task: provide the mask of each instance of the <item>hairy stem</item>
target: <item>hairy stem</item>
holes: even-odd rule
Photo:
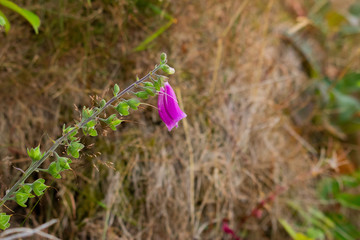
[[[162,64],[155,67],[156,68],[143,77],[130,85],[108,101],[104,106],[96,111],[88,118],[83,120],[74,126],[76,127],[56,140],[54,144],[47,150],[42,158],[38,162],[33,162],[30,166],[25,172],[23,176],[8,190],[5,196],[1,199],[0,203],[0,207],[4,205],[6,201],[12,199],[14,194],[17,190],[21,184],[23,184],[26,180],[33,172],[37,170],[40,165],[50,156],[54,153],[54,152],[65,139],[67,139],[70,134],[77,130],[82,128],[89,122],[99,116],[104,110],[121,97],[128,92],[137,85],[141,83],[150,77],[154,74],[161,68]]]

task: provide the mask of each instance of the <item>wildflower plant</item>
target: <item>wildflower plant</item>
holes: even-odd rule
[[[136,81],[121,91],[119,86],[115,84],[113,90],[113,96],[110,100],[102,99],[99,101],[97,106],[90,108],[83,106],[81,113],[81,121],[77,122],[72,126],[63,126],[63,133],[46,152],[41,152],[40,146],[26,150],[31,160],[31,164],[16,183],[12,186],[0,200],[0,209],[4,206],[7,201],[16,201],[18,205],[25,207],[29,198],[43,195],[45,190],[50,186],[45,185],[45,180],[40,178],[31,183],[27,183],[26,181],[32,173],[41,171],[49,174],[56,179],[60,179],[63,171],[70,169],[71,158],[80,158],[80,153],[84,146],[80,141],[79,132],[81,131],[86,136],[90,136],[94,137],[98,135],[96,127],[99,122],[104,122],[111,130],[116,131],[117,127],[123,122],[122,117],[129,115],[131,111],[137,110],[142,100],[152,96],[159,95],[158,105],[160,118],[162,119],[170,131],[186,115],[179,107],[174,92],[169,84],[166,77],[156,73],[160,70],[170,75],[175,73],[175,70],[167,64],[167,56],[162,52],[159,64],[151,71],[141,79],[137,78]],[[10,226],[9,221],[11,216],[0,211],[0,229],[4,230]],[[67,156],[61,156],[56,152],[57,148],[61,145],[65,147]],[[111,108],[116,109],[117,113],[106,117],[105,109]],[[40,168],[48,157],[53,159],[47,168]],[[133,97],[127,99],[123,98],[125,94],[134,95]],[[133,89],[141,90],[134,92]]]

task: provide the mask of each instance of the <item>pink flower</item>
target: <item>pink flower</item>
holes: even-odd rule
[[[237,240],[241,240],[241,238],[236,235],[234,230],[230,228],[228,224],[229,224],[229,220],[227,219],[223,219],[222,224],[222,230],[223,232],[232,236],[232,239]]]
[[[166,82],[162,88],[160,90],[158,97],[158,107],[159,115],[162,120],[166,125],[169,131],[171,131],[174,126],[178,127],[178,123],[179,121],[187,116],[180,108],[178,104],[176,96],[172,88],[168,82]]]

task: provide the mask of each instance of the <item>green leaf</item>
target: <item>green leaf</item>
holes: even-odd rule
[[[343,215],[332,212],[328,214],[328,217],[336,224],[334,229],[334,233],[333,233],[336,240],[356,240],[360,239],[360,232],[357,227],[356,227],[349,222]]]
[[[2,11],[0,11],[0,16],[3,20],[4,22],[5,20],[5,24],[1,25],[4,26],[6,34],[7,33],[8,33],[10,29],[10,23],[5,15],[4,15]]]
[[[154,87],[153,83],[149,82],[145,82],[143,83],[145,87]]]
[[[138,99],[134,98],[127,100],[127,103],[130,107],[131,108],[135,110],[137,110],[139,105],[140,105],[140,101]]]
[[[99,119],[104,122],[114,131],[116,131],[116,125],[117,127],[120,123],[121,125],[122,120],[119,120],[116,115],[117,114],[113,114],[106,119]]]
[[[79,142],[75,141],[72,141],[68,147],[67,150],[67,154],[73,156],[75,158],[79,158],[79,151],[84,148],[84,145]]]
[[[33,190],[36,195],[39,196],[43,195],[45,190],[49,187],[44,184],[45,180],[40,178],[41,179],[37,179],[34,183],[33,181],[32,188]]]
[[[40,145],[38,146],[34,149],[33,147],[31,150],[27,149],[27,153],[32,160],[34,161],[38,161],[45,155],[41,153],[40,149]]]
[[[144,99],[148,99],[148,95],[150,95],[145,91],[141,91],[134,94],[139,98]]]
[[[161,64],[165,64],[167,61],[167,57],[166,53],[161,53],[160,58],[160,62]]]
[[[106,100],[102,99],[99,104],[102,109],[106,104]]]
[[[57,156],[57,164],[59,165],[58,168],[59,169],[61,170],[59,171],[71,169],[70,165],[68,164],[72,163],[71,159],[64,157]]]
[[[23,184],[15,194],[15,199],[18,204],[23,207],[27,207],[27,205],[25,203],[27,202],[28,198],[31,198],[35,196],[30,193],[32,191],[32,187],[30,185],[26,184],[24,186]]]
[[[335,198],[342,206],[347,207],[358,210],[360,210],[360,195],[356,195],[347,193],[338,193],[340,194],[336,194]]]
[[[160,81],[158,80],[156,81],[154,81],[154,86],[157,91],[160,91],[161,85]]]
[[[116,127],[121,124],[122,120],[118,119],[115,120],[110,123],[112,124],[109,124],[109,127],[114,131],[116,131]]]
[[[358,17],[360,17],[360,2],[357,2],[353,4],[349,7],[349,13],[350,13],[355,16]]]
[[[0,213],[0,229],[3,230],[7,229],[10,226],[9,221],[11,216],[9,215],[4,214],[6,213]]]
[[[353,93],[357,93],[360,89],[360,73],[354,72],[349,72],[351,73],[347,73],[336,85],[336,89],[345,94]]]
[[[151,96],[155,96],[155,89],[150,87],[144,87],[145,91]]]
[[[92,136],[97,136],[98,135],[97,131],[93,128],[90,128],[88,131],[89,135]]]
[[[344,94],[336,90],[333,90],[332,92],[336,101],[339,111],[339,120],[342,122],[346,122],[352,119],[354,115],[360,111],[360,104],[359,100],[358,100],[353,97],[349,95]]]
[[[292,239],[297,240],[312,240],[312,239],[308,237],[301,233],[296,232],[284,219],[280,219],[279,221],[284,228],[291,237]]]
[[[90,128],[95,126],[96,125],[96,121],[94,120],[89,121],[86,125],[86,126]]]
[[[40,26],[41,22],[38,16],[32,12],[27,10],[20,7],[14,3],[10,1],[6,0],[0,0],[0,4],[16,12],[24,17],[32,26],[36,34],[38,34],[38,30]]]
[[[5,26],[6,22],[4,18],[1,16],[0,17],[0,26]]]
[[[89,118],[94,112],[94,110],[92,109],[87,108],[84,106],[82,110],[82,119],[84,120]]]
[[[64,135],[73,130],[74,130],[70,135],[69,133],[68,140],[70,141],[74,141],[78,138],[74,137],[77,135],[78,131],[79,130],[75,130],[74,131],[75,127],[70,127],[70,126],[66,128],[65,127],[65,123],[63,126],[63,133]]]
[[[120,102],[115,108],[119,113],[120,114],[123,116],[125,116],[129,115],[129,104],[128,106],[127,102]]]
[[[56,163],[58,162],[52,162],[49,166],[47,170],[47,172],[53,176],[54,178],[59,179],[61,178],[61,175],[59,174],[60,170],[60,168],[58,164]]]
[[[148,47],[149,43],[150,43],[158,37],[170,27],[175,21],[172,19],[169,21],[158,29],[158,30],[151,35],[149,36],[135,48],[134,47],[133,51],[140,51],[144,50]]]
[[[120,91],[120,89],[117,83],[116,85],[115,83],[113,93],[115,97]]]

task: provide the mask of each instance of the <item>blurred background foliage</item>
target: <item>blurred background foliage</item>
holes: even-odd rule
[[[181,1],[162,0],[44,1],[15,1],[21,8],[8,7],[10,1],[0,0],[0,24],[4,33],[0,39],[0,126],[1,194],[22,174],[16,168],[25,169],[29,163],[25,148],[39,145],[49,147],[53,139],[61,134],[61,125],[79,117],[77,107],[93,105],[92,96],[107,96],[116,82],[123,88],[153,67],[162,51],[167,52],[170,64],[175,66],[177,73],[171,83],[175,86],[188,117],[177,129],[169,133],[159,119],[155,108],[146,106],[129,117],[117,133],[101,128],[102,135],[95,139],[85,138],[86,148],[80,159],[73,162],[72,171],[65,174],[61,180],[55,181],[40,172],[35,175],[45,178],[52,186],[41,199],[32,199],[26,209],[9,203],[7,211],[13,214],[11,225],[34,227],[53,218],[61,220],[49,232],[64,239],[232,239],[221,230],[222,219],[228,219],[230,225],[238,235],[245,239],[332,239],[359,239],[360,179],[359,171],[360,83],[360,49],[358,45],[360,29],[360,2],[347,0],[271,0]],[[285,186],[287,190],[263,206],[260,214],[253,216],[248,213],[279,186]],[[154,98],[148,104],[156,105]]]

